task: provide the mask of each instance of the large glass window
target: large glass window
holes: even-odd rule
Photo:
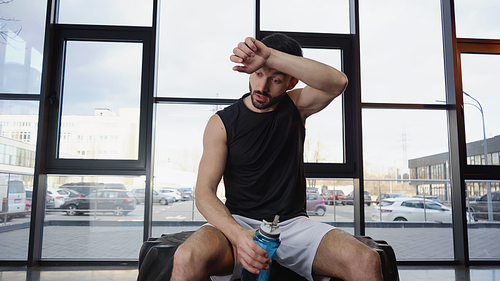
[[[500,73],[500,55],[470,54],[462,54],[461,56],[464,109],[467,149],[467,163],[470,165],[499,165],[500,139],[500,114],[497,107],[500,102],[500,98],[498,94]]]
[[[285,0],[267,0],[265,1],[260,1],[261,11],[261,18],[260,22],[261,26],[261,30],[273,30],[297,32],[343,33],[349,33],[349,0],[302,0],[290,2]]]
[[[62,116],[60,126],[59,149],[59,158],[102,159],[138,159],[139,124],[141,87],[142,44],[136,43],[96,42],[67,41],[63,90]]]
[[[6,241],[0,245],[0,260],[26,260],[27,256],[32,198],[37,132],[38,110],[38,101],[0,101],[0,205],[0,241]]]
[[[306,120],[306,137],[304,151],[304,161],[312,163],[344,163],[343,116],[342,96],[338,96],[328,107],[318,113],[313,115]],[[310,58],[332,66],[340,70],[342,69],[342,54],[340,50],[312,49],[303,48],[304,57]],[[302,88],[306,86],[304,83],[300,82],[296,86],[296,88]]]
[[[50,202],[46,204],[42,257],[48,259],[106,259],[137,260],[142,242],[144,211],[144,204],[137,204],[138,200],[134,195],[136,189],[144,189],[145,177],[91,176],[78,176],[74,175],[62,176],[53,175],[48,177],[47,190],[47,198]]]
[[[414,110],[390,110],[364,109],[363,114],[363,139],[365,190],[365,208],[366,234],[376,239],[385,239],[394,249],[398,260],[420,260],[453,259],[451,206],[450,202],[451,192],[449,181],[449,161],[446,111]],[[439,249],[439,251],[433,251],[429,249]]]
[[[248,91],[248,75],[236,72],[231,69],[234,65],[229,58],[237,44],[250,36],[254,36],[254,20],[255,8],[254,1],[211,1],[197,0],[195,1],[162,1],[161,12],[159,43],[158,84],[157,96],[201,98],[239,98]]]
[[[202,143],[204,130],[209,119],[215,112],[224,108],[226,106],[208,105],[185,105],[157,104],[157,119],[155,145],[155,163],[153,199],[153,236],[158,236],[164,233],[175,232],[177,228],[169,229],[170,222],[186,221],[190,222],[195,221],[201,222],[206,221],[196,208],[194,204],[194,194],[198,168],[203,149]],[[224,185],[220,183],[217,195],[221,200],[225,200]],[[169,204],[162,204],[161,199],[165,199]]]
[[[456,34],[458,38],[475,38],[496,39],[500,39],[500,23],[498,20],[498,14],[500,10],[500,3],[495,0],[480,1],[462,0],[454,0],[455,8]]]
[[[309,216],[312,220],[328,223],[340,228],[349,233],[354,234],[354,209],[352,192],[353,190],[353,179],[323,179],[307,178],[307,192],[306,209]]]
[[[363,0],[359,2],[360,13],[361,75],[362,98],[363,102],[409,103],[436,103],[436,100],[444,100],[445,94],[443,58],[443,52],[441,30],[440,1],[431,0],[418,1],[404,0],[393,1]]]
[[[0,93],[40,94],[42,64],[43,44],[45,23],[46,5],[46,1],[34,1],[28,5],[23,1],[0,1]]]
[[[468,220],[474,223],[468,224],[468,232],[470,260],[488,260],[500,258],[500,250],[496,247],[492,247],[491,243],[500,233],[498,226],[500,219],[500,181],[466,181],[467,190]]]
[[[87,24],[110,25],[145,26],[152,26],[153,0],[66,0],[59,0],[59,6],[58,23],[67,24]]]

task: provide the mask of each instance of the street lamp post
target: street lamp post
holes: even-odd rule
[[[487,142],[485,130],[485,126],[484,115],[483,109],[479,101],[464,91],[463,92],[464,94],[473,100],[477,103],[479,107],[474,106],[479,109],[482,117],[483,140],[484,142],[483,148],[484,148],[485,165],[488,165],[488,160],[487,153],[488,155]],[[492,203],[491,186],[491,182],[489,180],[487,183],[487,201],[488,215],[488,219],[489,221],[493,221]]]

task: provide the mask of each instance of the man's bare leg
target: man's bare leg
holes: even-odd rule
[[[203,226],[189,237],[183,244],[181,244],[175,253],[171,280],[202,280],[213,275],[227,275],[232,274],[234,261],[232,249],[232,246],[222,232],[216,228],[211,226]]]
[[[315,275],[340,278],[346,281],[352,281],[361,280],[366,281],[377,280],[383,280],[381,263],[379,254],[374,250],[359,241],[351,235],[339,229],[333,229],[324,236],[318,248],[313,264],[313,274]]]

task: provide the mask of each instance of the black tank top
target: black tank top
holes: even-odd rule
[[[223,177],[225,186],[226,206],[232,214],[236,214],[259,220],[272,221],[275,215],[280,215],[280,222],[298,216],[306,216],[306,187],[303,158],[303,153],[305,130],[300,114],[294,103],[287,94],[273,112],[257,113],[248,109],[242,100],[250,94],[246,94],[235,103],[217,113],[222,120],[226,130],[227,136],[228,155]]]

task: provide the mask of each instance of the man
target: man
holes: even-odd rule
[[[175,254],[172,280],[201,280],[214,275],[220,276],[232,274],[236,264],[240,263],[246,269],[255,274],[268,269],[271,262],[266,252],[253,241],[253,234],[262,220],[272,221],[275,215],[280,215],[281,244],[274,257],[276,261],[311,281],[314,276],[337,277],[347,280],[381,280],[380,258],[377,253],[348,234],[329,225],[310,220],[305,212],[306,188],[303,164],[303,150],[306,118],[326,107],[332,100],[343,92],[347,84],[347,78],[343,73],[330,66],[302,57],[301,47],[296,41],[282,34],[273,34],[260,41],[248,37],[234,49],[230,58],[236,65],[232,70],[250,74],[250,93],[245,95],[236,103],[212,116],[206,127],[203,139],[204,150],[200,163],[196,188],[196,206],[209,223],[198,230],[180,246]],[[224,205],[216,196],[216,189],[223,175],[227,200]],[[299,80],[308,85],[302,89],[293,89]]]

